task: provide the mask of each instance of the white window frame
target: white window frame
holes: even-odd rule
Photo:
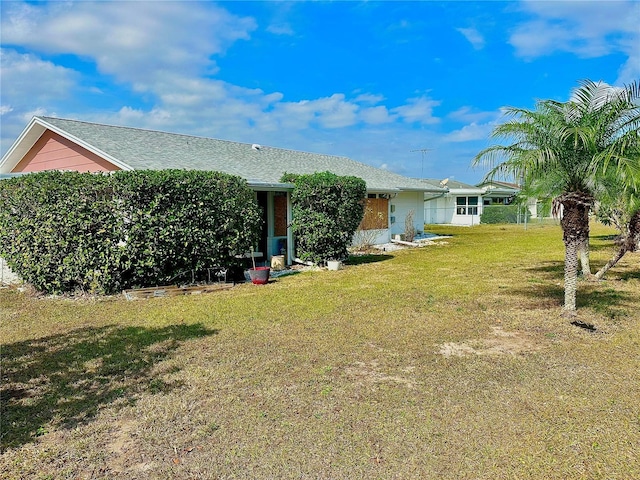
[[[456,196],[456,215],[461,215],[465,216],[470,215],[478,215],[479,209],[479,200],[477,196]],[[474,199],[476,203],[471,203],[469,199]],[[464,203],[460,203],[460,199],[464,199]]]

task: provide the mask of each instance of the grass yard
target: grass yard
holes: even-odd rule
[[[525,231],[522,226],[434,227],[431,231],[454,236],[438,245],[360,258],[339,272],[313,271],[282,277],[263,287],[247,284],[211,294],[151,300],[34,298],[11,289],[0,290],[2,374],[2,449],[0,471],[1,479],[239,479],[640,479],[640,254],[627,255],[601,283],[580,282],[578,293],[579,321],[595,326],[595,331],[572,325],[561,314],[564,251],[560,226],[531,226]],[[592,267],[601,267],[613,252],[612,230],[592,225]]]

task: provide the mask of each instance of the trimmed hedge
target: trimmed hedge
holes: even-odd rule
[[[292,193],[293,220],[291,225],[296,243],[296,252],[299,258],[316,263],[347,258],[347,249],[351,244],[354,234],[364,215],[364,201],[366,194],[366,183],[362,179],[351,176],[339,176],[329,172],[322,172],[304,175],[285,174],[281,181],[294,183],[295,187]]]
[[[246,252],[257,241],[262,220],[254,195],[243,179],[218,172],[163,170],[153,171],[116,172],[110,175],[70,172],[42,172],[0,181],[0,253],[15,272],[40,291],[51,293],[71,292],[79,290],[101,293],[109,293],[136,286],[168,284],[191,269],[202,273],[207,267],[235,265],[234,255]]]
[[[489,205],[484,207],[479,221],[484,224],[497,224],[518,223],[520,217],[522,222],[523,209],[529,219],[531,215],[528,208],[519,207],[518,205]]]

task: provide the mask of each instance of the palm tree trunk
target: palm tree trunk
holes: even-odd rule
[[[588,278],[592,277],[590,266],[589,251],[589,237],[581,239],[578,246],[578,251],[580,260],[581,270],[583,277]]]
[[[616,265],[621,258],[628,252],[633,252],[640,248],[640,210],[637,210],[632,216],[628,226],[628,232],[626,236],[623,240],[618,251],[616,253],[613,258],[608,261],[594,276],[598,279],[602,279],[609,269]]]
[[[578,242],[575,240],[565,241],[565,255],[564,278],[564,304],[563,308],[566,314],[575,314],[576,308],[577,284],[578,262],[578,254],[577,256]]]
[[[585,238],[588,243],[588,234],[589,230],[588,221],[588,216],[589,206],[579,194],[566,194],[562,200],[563,210],[561,224],[563,231],[563,239],[565,246],[564,287],[565,292],[563,309],[567,315],[575,315],[576,307],[577,279],[579,259],[578,261],[578,254],[581,247],[584,248]]]
[[[607,272],[611,268],[617,264],[618,262],[626,253],[628,251],[625,244],[623,244],[616,253],[595,275],[595,279],[601,279]]]
[[[581,213],[585,216],[582,220],[582,228],[579,234],[578,250],[581,267],[581,272],[584,278],[592,278],[589,256],[589,208],[583,208]]]

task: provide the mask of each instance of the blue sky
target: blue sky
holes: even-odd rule
[[[506,106],[533,108],[537,99],[566,100],[582,78],[620,86],[640,78],[640,1],[412,2],[212,2],[182,1],[23,2],[1,1],[1,149],[4,154],[34,114],[168,131],[343,156],[412,177],[450,178],[469,183],[480,182],[486,169],[470,167],[474,155],[491,143],[490,134]]]

